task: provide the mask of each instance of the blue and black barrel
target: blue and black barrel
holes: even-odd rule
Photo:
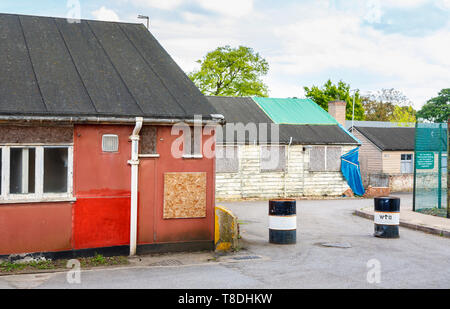
[[[269,200],[269,242],[275,244],[296,244],[296,230],[297,226],[296,205],[296,201],[291,199],[281,199],[277,200]]]
[[[374,200],[374,215],[375,231],[374,236],[382,238],[399,238],[400,209],[400,198],[396,197],[375,197]]]

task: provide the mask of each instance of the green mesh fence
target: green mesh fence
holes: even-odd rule
[[[414,211],[440,216],[447,217],[447,157],[448,153],[447,146],[447,124],[443,123],[416,123],[415,144],[414,167]]]

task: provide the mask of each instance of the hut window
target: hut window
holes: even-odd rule
[[[310,156],[309,170],[313,172],[323,172],[326,170],[325,163],[325,151],[326,147],[324,146],[314,146],[310,149],[309,158]]]
[[[401,154],[401,173],[413,173],[413,159],[412,161],[413,155],[411,154]]]
[[[239,163],[238,150],[239,150],[238,146],[229,145],[225,146],[216,145],[216,173],[237,173],[239,170]]]
[[[27,194],[35,192],[35,148],[10,148],[10,193],[15,194]]]
[[[68,148],[45,148],[44,151],[44,193],[62,193],[67,192],[68,166]]]
[[[117,135],[107,134],[106,134],[102,136],[102,151],[105,152],[118,152],[119,140]]]
[[[341,147],[327,147],[326,150],[326,170],[331,172],[335,172],[340,171],[341,167],[341,163],[342,149]]]
[[[190,133],[188,134],[182,133],[185,135],[183,149],[184,153],[183,157],[186,158],[202,158],[202,128],[200,127],[190,127],[190,130],[186,130]]]
[[[261,172],[280,172],[285,171],[286,161],[285,146],[261,146],[260,151],[260,166]]]
[[[143,127],[140,133],[141,138],[140,143],[140,154],[157,154],[156,148],[157,140],[157,127],[155,126],[143,126]]]
[[[0,169],[1,179],[0,186],[1,190],[0,201],[6,203],[13,201],[39,201],[55,199],[72,199],[73,183],[72,177],[73,171],[73,146],[27,146],[0,146]]]
[[[330,146],[313,146],[310,151],[310,158],[309,171],[314,172],[336,172],[340,171],[342,147]]]

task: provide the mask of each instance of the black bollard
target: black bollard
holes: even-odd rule
[[[375,210],[374,214],[375,232],[373,236],[383,238],[399,238],[400,209],[400,198],[394,197],[376,197],[374,200],[374,204]]]
[[[296,212],[296,201],[289,199],[284,199],[280,200],[269,200],[269,242],[275,244],[296,244],[296,229],[297,225]]]

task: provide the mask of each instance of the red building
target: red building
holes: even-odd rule
[[[69,257],[95,254],[120,254],[182,250],[212,249],[214,245],[214,188],[215,162],[210,150],[214,150],[214,131],[207,124],[214,125],[222,121],[220,116],[143,25],[82,20],[78,23],[71,23],[64,19],[0,14],[0,168],[1,172],[0,219],[0,257],[15,254],[42,254],[49,257]],[[182,138],[195,141],[192,152],[184,145],[174,148],[183,132],[172,128],[174,123],[182,122],[193,125],[195,115],[200,115],[203,130],[193,130]],[[174,153],[175,148],[182,151],[181,156]]]

